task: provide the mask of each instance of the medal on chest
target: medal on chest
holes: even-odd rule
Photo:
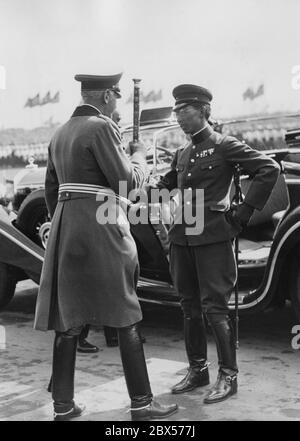
[[[211,149],[207,149],[202,151],[198,153],[199,157],[202,158],[208,157],[214,154],[215,148],[209,148]]]

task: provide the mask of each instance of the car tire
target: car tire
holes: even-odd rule
[[[300,321],[300,249],[298,249],[295,253],[293,257],[292,263],[290,269],[290,275],[289,279],[290,281],[289,288],[290,298],[292,305],[293,309],[298,320]]]
[[[44,190],[40,189],[32,192],[22,203],[19,209],[16,221],[17,228],[21,231],[27,236],[34,242],[45,249],[45,245],[43,239],[40,234],[41,227],[46,225],[50,228],[50,220],[45,200]]]
[[[17,280],[15,269],[11,266],[5,263],[0,262],[0,309],[4,308],[11,300],[13,298],[15,291]]]

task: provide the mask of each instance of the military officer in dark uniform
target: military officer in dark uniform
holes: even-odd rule
[[[109,326],[118,329],[119,344],[125,377],[131,402],[131,414],[133,420],[164,418],[177,411],[177,405],[163,406],[153,400],[138,324],[143,317],[136,293],[136,287],[139,271],[137,251],[122,202],[125,198],[119,198],[119,186],[120,180],[127,185],[128,192],[143,185],[147,172],[145,146],[139,142],[131,145],[131,160],[127,157],[122,146],[119,128],[110,117],[116,107],[116,100],[121,96],[118,84],[121,74],[110,76],[76,75],[75,79],[81,82],[81,93],[84,104],[76,108],[69,121],[59,128],[50,142],[45,187],[46,202],[52,220],[50,233],[45,256],[36,308],[35,328],[39,330],[55,330],[52,372],[52,395],[54,402],[54,420],[66,420],[79,416],[83,409],[74,403],[74,377],[77,339],[85,324]],[[110,222],[102,222],[98,214],[102,204],[108,202],[118,216]]]
[[[176,189],[190,191],[191,196],[186,200],[182,197],[181,208],[184,212],[187,204],[196,205],[196,189],[204,189],[204,227],[202,233],[186,232],[194,225],[187,225],[185,221],[174,223],[169,230],[170,248],[170,266],[175,288],[181,299],[181,304],[184,316],[184,335],[189,367],[187,374],[172,390],[175,395],[209,384],[206,333],[203,313],[209,321],[216,342],[219,364],[219,373],[217,381],[204,400],[205,403],[215,403],[226,399],[237,392],[237,365],[233,330],[228,314],[229,310],[227,304],[236,282],[237,271],[233,248],[233,239],[248,222],[255,209],[261,210],[269,197],[279,175],[279,166],[272,159],[242,143],[235,138],[219,134],[208,124],[212,95],[209,90],[195,85],[183,84],[174,88],[173,95],[176,101],[174,109],[179,124],[184,132],[190,136],[191,141],[176,152],[170,172],[165,175],[158,184],[158,188]],[[238,163],[253,177],[253,181],[243,203],[234,214],[230,209],[229,193],[233,176],[233,166]]]

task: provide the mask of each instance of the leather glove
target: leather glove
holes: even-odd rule
[[[140,141],[138,142],[129,142],[129,150],[131,155],[133,155],[135,153],[141,153],[145,158],[147,154],[147,149],[144,143]]]
[[[252,215],[254,211],[253,207],[245,203],[242,203],[236,210],[232,211],[232,217],[234,221],[237,221],[242,228],[245,228],[249,222]]]

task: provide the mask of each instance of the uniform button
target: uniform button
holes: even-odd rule
[[[195,159],[191,159],[191,162],[194,163],[195,161]]]
[[[197,147],[193,146],[192,149],[195,149]]]
[[[208,168],[209,168],[210,171],[212,168],[211,164]]]
[[[190,177],[191,175],[191,173],[187,173],[189,174],[186,176]]]

